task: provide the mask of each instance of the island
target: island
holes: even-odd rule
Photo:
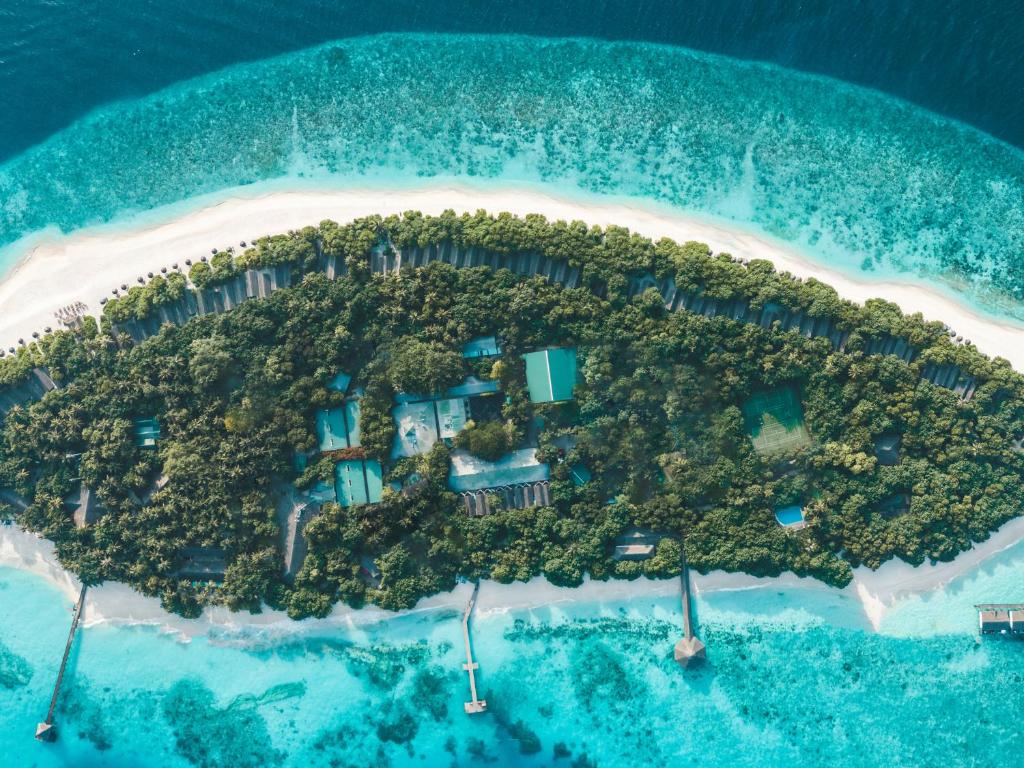
[[[61,562],[86,584],[122,581],[187,617],[215,604],[256,612],[267,604],[297,618],[326,615],[337,601],[401,610],[464,579],[526,580],[540,573],[559,586],[595,579],[675,576],[685,567],[775,575],[788,571],[843,587],[858,566],[950,560],[1024,509],[1024,380],[1005,360],[988,358],[950,329],[879,299],[855,305],[821,282],[777,272],[767,260],[741,261],[696,242],[652,241],[621,228],[481,212],[375,217],[320,225],[225,248],[116,290],[99,320],[71,306],[56,329],[0,360],[0,515],[53,541]]]

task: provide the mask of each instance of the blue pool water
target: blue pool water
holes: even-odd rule
[[[795,525],[804,521],[804,515],[801,507],[794,505],[775,510],[775,516],[780,525],[787,526]]]
[[[1003,765],[1006,746],[1017,741],[1024,700],[1019,694],[1024,642],[976,638],[973,603],[986,598],[1022,599],[1024,546],[1017,546],[940,592],[898,603],[875,633],[867,630],[858,604],[850,595],[795,588],[710,593],[697,597],[698,630],[709,646],[709,665],[697,672],[682,672],[670,656],[681,629],[678,597],[635,598],[627,602],[560,603],[532,610],[484,611],[474,622],[474,643],[489,714],[470,719],[461,710],[467,687],[461,664],[461,625],[457,608],[432,610],[366,626],[281,635],[274,628],[214,629],[188,642],[150,627],[90,626],[81,632],[58,717],[62,736],[56,745],[37,745],[30,735],[44,713],[70,615],[70,601],[37,576],[0,568],[0,736],[9,765],[168,766],[506,765],[527,766],[569,765],[583,756],[601,768],[642,765],[779,766]],[[555,762],[560,743],[573,757]]]

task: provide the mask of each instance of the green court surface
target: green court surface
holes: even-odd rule
[[[803,422],[802,408],[793,390],[787,386],[779,389],[755,393],[743,405],[745,425],[757,453],[768,454],[794,451],[811,444],[811,438]]]

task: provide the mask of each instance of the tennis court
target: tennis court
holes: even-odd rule
[[[743,406],[746,427],[756,451],[762,454],[768,454],[794,451],[811,444],[811,438],[804,424],[802,409],[793,389],[788,386],[779,389],[754,393]]]

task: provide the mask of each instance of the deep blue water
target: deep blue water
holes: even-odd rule
[[[667,43],[744,58],[764,60],[873,87],[976,126],[1007,141],[1024,147],[1024,5],[1018,0],[928,0],[863,0],[854,3],[829,0],[632,0],[476,0],[472,2],[412,0],[297,0],[292,2],[224,0],[185,3],[156,0],[6,0],[0,12],[0,161],[33,145],[99,105],[115,100],[139,97],[183,79],[194,77],[238,62],[256,60],[339,38],[388,31],[515,33],[556,37],[586,36]]]

